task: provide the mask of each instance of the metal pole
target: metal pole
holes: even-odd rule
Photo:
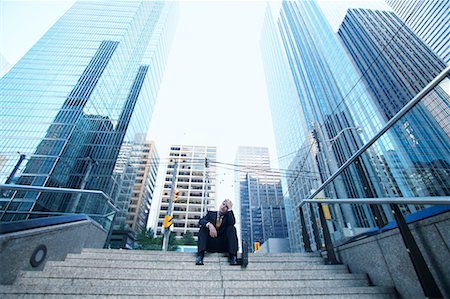
[[[319,231],[318,228],[314,211],[313,205],[310,202],[309,206],[310,214],[310,219],[312,223],[312,226],[315,240],[316,244],[316,250],[320,250],[322,247],[322,242],[319,235]]]
[[[443,298],[443,296],[439,289],[435,280],[431,272],[428,267],[422,254],[399,208],[397,204],[390,204],[391,209],[395,219],[406,248],[419,280],[426,298]]]
[[[201,217],[203,217],[204,213],[204,209],[205,193],[205,187],[206,173],[207,163],[207,159],[205,156],[205,175],[203,176],[202,187],[202,192],[201,209]]]
[[[321,203],[318,203],[318,210],[324,237],[326,252],[327,250],[327,255],[328,263],[331,264],[339,264],[336,257],[330,234],[328,227],[328,225],[326,221]]]
[[[171,188],[167,213],[166,215],[172,216],[173,214],[173,199],[176,183],[176,175],[178,166],[178,162],[176,161],[175,161],[173,170],[173,174]],[[168,228],[164,230],[164,234],[162,250],[166,251],[168,250],[168,246],[170,234],[170,228]]]
[[[306,252],[312,252],[308,233],[307,232],[306,226],[306,222],[304,218],[304,214],[302,208],[302,207],[299,208],[301,224],[302,228],[302,235],[304,246]]]
[[[19,160],[17,162],[15,166],[8,177],[5,182],[5,184],[9,184],[14,177],[19,168],[22,163],[26,158],[26,155],[24,154],[20,154]]]
[[[208,201],[209,175],[209,167],[208,160],[209,159],[205,158],[205,175],[204,179],[205,183],[204,185],[202,195],[203,193],[202,208],[202,216],[207,214],[208,208]]]
[[[360,175],[360,177],[363,182],[363,186],[365,186],[365,188],[364,193],[365,191],[367,197],[372,198],[376,197],[372,189],[372,185],[369,179],[367,178],[366,173],[364,170],[362,161],[361,157],[357,157],[355,161],[355,165]],[[379,205],[370,204],[369,206],[374,216],[376,225],[381,229],[386,223],[383,218],[380,210]]]

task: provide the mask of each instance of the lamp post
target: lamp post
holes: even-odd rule
[[[363,130],[361,127],[357,126],[352,126],[354,127],[347,127],[343,129],[339,132],[333,137],[331,139],[325,140],[323,141],[326,142],[330,142],[330,145],[328,151],[330,151],[332,147],[340,136],[346,131],[349,130],[356,130],[357,133],[360,134],[364,131]]]
[[[360,175],[360,177],[364,186],[364,191],[368,198],[375,198],[375,195],[370,185],[370,182],[365,174],[362,161],[360,157],[358,157],[355,162],[355,166],[357,171]],[[356,130],[357,133],[360,134],[364,131],[360,126],[353,126],[351,127],[347,127],[343,129],[339,132],[333,137],[330,139],[324,141],[326,142],[330,142],[330,145],[328,151],[331,151],[332,147],[336,142],[339,137],[347,130]],[[380,228],[384,226],[386,222],[382,216],[379,206],[371,204],[369,206],[374,216],[375,221],[376,225]]]
[[[172,181],[171,185],[170,196],[168,202],[168,208],[167,213],[165,219],[168,219],[168,222],[170,222],[171,222],[173,213],[173,199],[175,192],[177,173],[178,165],[178,161],[175,161],[174,163]],[[163,238],[162,251],[168,251],[169,240],[170,234],[170,224],[168,223],[167,228],[165,228]]]
[[[9,184],[12,180],[16,174],[16,173],[24,160],[26,159],[26,155],[25,154],[21,154],[18,152],[20,155],[19,159],[16,164],[15,166],[8,177],[5,182],[5,184]]]

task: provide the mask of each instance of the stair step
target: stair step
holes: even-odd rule
[[[87,248],[83,248],[80,254],[89,253],[98,253],[117,254],[132,255],[136,254],[143,255],[159,255],[157,256],[166,255],[174,255],[183,256],[181,255],[192,256],[196,253],[188,252],[166,251],[142,250],[132,250],[110,249]],[[263,257],[261,258],[270,257],[320,257],[319,253],[248,253],[249,257]],[[217,253],[213,253],[210,255],[217,255]]]
[[[127,299],[135,299],[139,298],[154,299],[160,299],[163,297],[161,295],[157,295],[153,296],[149,294],[144,295],[140,294],[132,294],[116,296],[112,295],[101,295],[97,294],[95,295],[91,295],[83,294],[82,298],[80,295],[56,294],[3,294],[0,292],[2,295],[2,299],[58,299],[81,299],[110,299],[114,298]],[[207,296],[201,295],[195,296],[175,295],[171,295],[171,298],[180,299],[193,299],[191,298],[200,299],[223,299],[225,295]],[[230,296],[236,298],[243,298],[240,296],[236,297],[234,296]],[[252,296],[247,298],[255,299],[256,298]],[[266,298],[274,299],[275,298],[271,296]],[[265,298],[263,297],[257,297],[260,298]],[[323,299],[323,297],[320,298]]]
[[[38,279],[34,278],[22,278],[17,281],[16,285],[55,285],[64,286],[68,285],[79,286],[121,286],[125,287],[140,286],[144,284],[161,288],[165,287],[188,288],[195,284],[191,279],[173,281],[172,279],[166,280],[151,280],[121,279],[93,279],[71,278],[42,278]],[[269,283],[272,288],[307,287],[341,287],[364,286],[368,286],[368,279],[338,280],[320,279],[322,280],[281,280],[235,281],[231,281],[211,280],[198,282],[205,288],[232,288],[247,288],[266,287]]]
[[[151,269],[175,269],[180,270],[198,268],[195,264],[195,260],[173,262],[159,261],[140,261],[134,260],[130,261],[122,260],[97,260],[75,259],[68,259],[65,261],[48,261],[46,266],[50,268],[59,267],[91,267],[108,268]],[[248,270],[256,269],[260,270],[269,269],[296,269],[300,270],[313,268],[315,269],[327,268],[331,266],[322,263],[314,262],[298,262],[282,263],[268,262],[266,263],[249,263],[247,267]],[[214,269],[218,269],[226,267],[230,267],[227,260],[218,261],[216,260],[211,261],[204,259],[205,264],[203,268]],[[333,268],[347,268],[343,265],[333,265]]]
[[[238,266],[227,266],[221,269],[215,265],[211,265],[197,266],[193,264],[188,264],[185,269],[177,268],[172,270],[168,268],[155,268],[147,267],[129,268],[93,267],[86,266],[82,267],[52,266],[46,267],[41,273],[69,274],[74,273],[80,274],[88,272],[111,273],[119,273],[123,276],[129,275],[133,275],[133,273],[141,273],[138,275],[144,275],[147,273],[166,273],[191,274],[211,273],[215,271],[221,271],[223,275],[235,275],[239,274],[248,275],[258,275],[258,273],[264,273],[264,275],[271,275],[275,276],[287,273],[290,275],[301,272],[308,273],[313,277],[316,272],[330,273],[348,273],[348,271],[345,267],[338,265],[327,266],[325,265],[313,265],[299,269],[285,269],[279,268],[259,269],[242,268]]]
[[[145,296],[148,294],[154,296],[171,296],[175,295],[188,296],[251,296],[295,296],[318,295],[349,295],[372,294],[381,294],[394,295],[392,288],[376,287],[334,287],[330,288],[318,287],[278,288],[224,288],[226,289],[217,288],[195,287],[191,286],[184,288],[172,288],[153,286],[134,286],[130,287],[116,286],[100,287],[102,286],[78,286],[66,285],[62,287],[54,285],[33,285],[32,287],[26,288],[20,285],[12,286],[0,286],[0,293],[5,294],[33,294],[88,295],[138,295]]]
[[[225,289],[225,295],[242,296],[296,296],[319,295],[349,295],[372,294],[378,294],[395,295],[392,288],[380,287],[335,287],[331,288],[317,287],[307,287],[303,288],[235,288]]]
[[[132,270],[125,269],[116,271],[112,271],[107,268],[98,269],[70,268],[61,268],[53,270],[37,271],[24,271],[19,274],[18,281],[23,278],[51,278],[84,279],[126,279],[143,280],[147,281],[152,280],[165,280],[170,278],[173,280],[193,280],[193,278],[200,277],[202,281],[215,280],[221,280],[221,279],[234,281],[239,280],[251,281],[258,280],[263,280],[267,281],[274,280],[309,280],[326,279],[337,280],[360,279],[366,279],[366,275],[326,270],[318,271],[276,271],[272,270],[262,271],[242,271],[222,270],[221,275],[216,275],[217,271],[203,270],[203,267],[196,267],[200,270],[180,271],[173,271],[169,272],[165,271],[140,269]]]
[[[110,286],[106,287],[98,286],[80,286],[66,285],[63,287],[56,285],[33,285],[26,288],[22,285],[14,285],[10,286],[0,285],[0,294],[35,294],[84,295],[140,295],[144,297],[148,294],[155,296],[170,296],[174,295],[183,296],[191,296],[193,297],[197,295],[204,296],[223,296],[225,291],[221,288],[205,288],[202,286],[195,287],[191,284],[189,287],[183,288],[144,286],[135,286],[129,287],[117,286]]]
[[[172,261],[176,262],[181,261],[189,261],[195,259],[195,254],[184,254],[180,255],[174,254],[162,254],[158,255],[154,254],[132,254],[134,253],[126,254],[117,253],[99,252],[84,252],[81,254],[68,254],[65,260],[72,259],[85,259],[108,260],[112,259],[117,260],[125,260],[130,261],[134,260],[145,261]],[[249,263],[272,262],[313,262],[324,263],[323,258],[316,256],[297,256],[293,257],[285,256],[268,256],[254,255],[249,257]],[[226,260],[227,258],[222,255],[214,254],[206,254],[205,260],[215,259]]]

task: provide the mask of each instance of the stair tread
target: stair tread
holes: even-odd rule
[[[227,297],[246,298],[261,298],[273,296],[288,297],[317,298],[328,296],[335,298],[359,297],[368,298],[384,298],[397,297],[394,288],[370,286],[366,274],[350,273],[345,265],[327,265],[318,254],[304,253],[291,254],[287,253],[277,254],[250,254],[247,268],[228,265],[227,257],[222,254],[206,254],[204,266],[195,266],[195,253],[98,249],[83,249],[80,254],[68,254],[65,261],[47,261],[43,271],[21,271],[14,285],[0,287],[0,294],[13,297],[17,295],[27,297],[52,297],[65,296],[102,297],[106,296],[135,297],[145,295],[157,297],[165,296],[222,298]]]
[[[112,294],[116,295],[125,294],[144,294],[149,293],[153,295],[170,295],[174,294],[189,295],[217,295],[224,294],[237,295],[242,294],[265,295],[272,294],[276,295],[289,294],[352,294],[367,293],[371,294],[378,293],[392,293],[394,289],[385,287],[335,287],[331,288],[315,287],[276,288],[269,287],[265,288],[258,287],[256,288],[228,288],[224,289],[216,288],[206,288],[200,285],[199,287],[188,286],[185,288],[171,288],[148,286],[133,286],[129,287],[123,286],[108,286],[107,288],[99,286],[88,286],[84,287],[67,285],[62,288],[60,286],[46,285],[34,285],[29,288],[25,288],[21,285],[4,286],[0,286],[0,293],[7,294],[15,293],[36,294],[46,293],[47,294],[103,294],[101,295]]]

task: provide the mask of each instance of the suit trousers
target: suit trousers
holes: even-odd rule
[[[219,231],[218,235],[215,239],[210,237],[208,228],[202,227],[200,228],[198,236],[198,253],[201,253],[205,251],[212,252],[216,252],[223,253],[227,252],[233,255],[237,255],[238,247],[238,242],[236,228],[233,226],[229,226]]]

